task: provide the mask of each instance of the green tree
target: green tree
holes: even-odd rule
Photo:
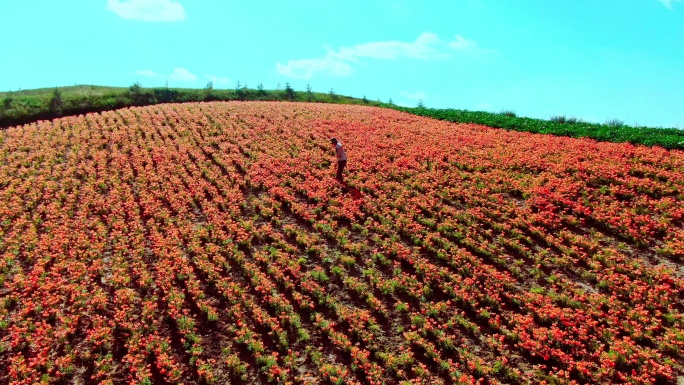
[[[306,93],[308,102],[312,102],[313,100],[313,95],[312,90],[309,84],[307,84]]]
[[[364,93],[362,100],[364,104],[368,104],[369,101],[368,100],[365,94]]]
[[[154,99],[159,103],[169,103],[178,102],[180,99],[181,93],[179,90],[166,88],[155,88],[153,91]]]
[[[135,83],[129,87],[129,93],[134,105],[142,105],[146,104],[145,102],[145,98],[144,96],[142,87],[140,82]]]
[[[265,92],[264,87],[262,83],[259,83],[257,87],[257,94],[260,96],[265,96],[266,94],[266,90]]]
[[[142,87],[140,82],[135,82],[134,84],[129,87],[129,92],[132,94],[140,94],[142,90]]]
[[[285,93],[286,100],[293,101],[295,97],[295,93],[293,89],[288,82],[287,84],[286,82]]]
[[[61,91],[55,87],[50,103],[49,111],[52,116],[62,116],[63,110],[63,103]]]
[[[610,127],[621,127],[625,126],[625,125],[624,121],[617,119],[609,119],[611,120],[607,120],[605,124],[606,125]]]
[[[246,99],[247,94],[246,92],[246,88],[241,85],[240,81],[237,81],[236,85],[236,89],[237,99],[242,101]]]
[[[3,106],[5,109],[9,109],[12,108],[13,100],[13,96],[11,92],[8,92],[8,93],[3,101]]]
[[[247,83],[245,82],[242,87],[242,92],[244,101],[249,99],[249,91]]]
[[[214,100],[214,96],[213,91],[214,87],[213,86],[213,82],[211,81],[209,81],[206,86],[205,89],[205,94],[206,92],[205,99],[206,100]]]
[[[425,106],[422,99],[421,98],[418,102],[416,107],[419,108],[425,108]]]

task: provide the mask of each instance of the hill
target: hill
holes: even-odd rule
[[[289,101],[380,106],[414,114],[459,123],[471,123],[517,131],[538,133],[577,138],[590,138],[601,141],[658,146],[669,149],[684,149],[684,130],[676,128],[632,127],[617,119],[602,124],[587,122],[563,115],[554,116],[547,120],[516,116],[511,110],[498,113],[452,109],[440,109],[426,108],[421,104],[414,108],[368,100],[365,96],[361,99],[337,94],[331,89],[329,93],[314,92],[309,88],[305,91],[295,91],[287,83],[284,90],[265,90],[260,84],[255,90],[243,86],[233,90],[215,89],[209,84],[203,89],[167,88],[144,88],[137,83],[128,88],[95,86],[79,86],[26,90],[14,92],[0,92],[0,129],[43,120],[49,120],[65,116],[113,110],[126,107],[152,105],[162,103],[180,103],[210,101]]]
[[[320,93],[309,90],[298,93],[287,84],[284,90],[266,90],[260,85],[255,89],[250,89],[245,86],[234,89],[215,89],[210,85],[203,89],[173,88],[166,87],[146,88],[137,83],[128,88],[85,85],[27,90],[12,92],[0,92],[0,129],[43,120],[49,120],[65,116],[71,116],[93,112],[110,111],[125,107],[153,105],[163,103],[180,103],[210,101],[294,101],[345,104],[383,105],[382,103],[336,94],[332,90],[328,93]]]
[[[501,130],[474,124],[456,124],[377,107],[327,104],[263,102],[206,102],[135,107],[35,123],[0,131],[0,362],[2,383],[230,383],[392,384],[489,383],[675,383],[684,369],[684,152]],[[349,155],[348,186],[335,182],[331,135],[341,139]]]

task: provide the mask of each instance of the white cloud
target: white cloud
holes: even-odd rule
[[[351,63],[358,63],[364,58],[383,60],[393,60],[403,58],[422,60],[435,60],[449,57],[449,52],[455,50],[465,50],[477,47],[475,42],[456,34],[456,40],[452,42],[443,41],[435,34],[425,31],[412,42],[390,41],[376,42],[354,45],[350,47],[342,47],[336,51],[329,49],[324,57],[308,59],[290,60],[286,64],[276,63],[276,69],[278,73],[291,78],[311,78],[314,74],[319,72],[333,76],[347,76],[354,72]]]
[[[414,42],[408,43],[396,41],[378,42],[374,42],[352,46],[351,48],[342,48],[335,55],[339,60],[358,61],[358,58],[365,57],[384,60],[396,59],[404,57],[415,59],[437,59],[446,57],[446,54],[438,51],[440,40],[436,34],[425,32],[418,37]]]
[[[672,8],[672,3],[676,2],[680,2],[684,0],[657,0],[660,2],[667,8],[670,9]]]
[[[345,76],[350,75],[353,71],[350,65],[346,62],[338,59],[333,52],[329,52],[326,56],[322,58],[295,60],[289,60],[286,66],[276,62],[276,71],[280,74],[292,78],[309,79],[316,72],[320,72],[327,73],[334,76]]]
[[[149,77],[156,78],[166,78],[172,80],[186,82],[190,82],[198,80],[198,77],[186,69],[184,68],[174,68],[174,70],[171,74],[167,75],[161,74],[151,70],[147,69],[139,70],[135,72],[136,75]],[[226,78],[219,77],[213,76],[207,76],[215,83],[223,83],[230,82],[230,79]]]
[[[206,76],[215,84],[224,84],[229,83],[232,81],[228,78],[211,75]]]
[[[455,49],[462,50],[466,50],[470,49],[478,47],[477,46],[477,45],[474,41],[470,40],[467,39],[460,35],[456,35],[455,37],[455,41],[451,42],[449,46]]]
[[[138,75],[150,77],[155,77],[159,76],[156,72],[149,70],[140,70],[135,72]]]
[[[406,91],[402,91],[401,93],[400,91],[400,95],[411,100],[417,101],[421,100],[425,100],[427,96],[423,91],[410,92]]]
[[[126,1],[116,0],[107,0],[107,9],[115,13],[122,18],[126,19],[155,22],[170,22],[181,21],[185,19],[185,12],[183,7],[178,1],[170,0],[130,0]]]
[[[182,68],[174,68],[174,69],[173,73],[168,77],[172,80],[190,82],[194,81],[198,79],[198,77],[190,72],[186,69]]]

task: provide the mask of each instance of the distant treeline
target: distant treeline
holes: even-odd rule
[[[289,101],[349,104],[362,104],[395,109],[417,115],[454,122],[480,124],[495,128],[579,138],[586,137],[601,141],[630,143],[651,146],[659,146],[670,149],[684,149],[684,130],[668,128],[632,127],[616,119],[609,121],[604,124],[585,122],[571,117],[557,116],[548,120],[519,117],[509,110],[497,113],[450,109],[440,109],[426,108],[420,101],[418,107],[400,107],[391,102],[369,101],[365,96],[361,99],[336,94],[333,89],[326,93],[313,92],[308,85],[306,91],[295,91],[287,82],[284,89],[266,90],[260,83],[255,90],[239,85],[234,89],[214,89],[211,81],[204,89],[162,88],[144,88],[138,82],[127,88],[94,86],[78,86],[0,93],[0,129],[42,120],[50,120],[58,117],[110,110],[132,106],[143,106],[164,103],[175,103],[209,101]]]
[[[92,86],[76,86],[0,93],[0,129],[33,122],[40,120],[50,120],[58,117],[110,110],[133,106],[144,106],[162,103],[176,103],[210,101],[290,101],[380,105],[380,102],[370,102],[365,97],[361,99],[338,95],[332,89],[327,93],[313,92],[308,86],[306,91],[294,91],[288,83],[283,90],[265,90],[261,84],[255,89],[240,87],[233,89],[214,89],[210,82],[204,89],[163,88],[145,88],[137,83],[127,88]]]
[[[563,116],[555,116],[548,120],[523,117],[518,117],[511,111],[496,113],[451,109],[437,109],[421,107],[408,107],[390,106],[395,109],[413,114],[452,122],[481,124],[490,127],[525,132],[537,133],[578,138],[590,138],[598,141],[628,143],[650,146],[659,146],[670,149],[684,149],[684,130],[673,128],[632,127],[617,119],[610,120],[604,124],[585,122],[575,118]]]

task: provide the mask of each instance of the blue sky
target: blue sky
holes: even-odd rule
[[[597,123],[616,118],[629,124],[684,128],[684,0],[219,0],[0,0],[0,21],[5,35],[0,53],[0,91],[85,84],[127,86],[139,81],[145,88],[162,86],[202,88],[211,80],[215,88],[235,88],[238,81],[254,89],[260,82],[267,89],[283,88],[288,81],[295,90],[304,90],[308,83],[314,91],[328,92],[332,87],[336,93],[415,106],[420,99],[429,107],[492,111],[511,110],[520,115],[547,119],[555,115],[573,116]]]

